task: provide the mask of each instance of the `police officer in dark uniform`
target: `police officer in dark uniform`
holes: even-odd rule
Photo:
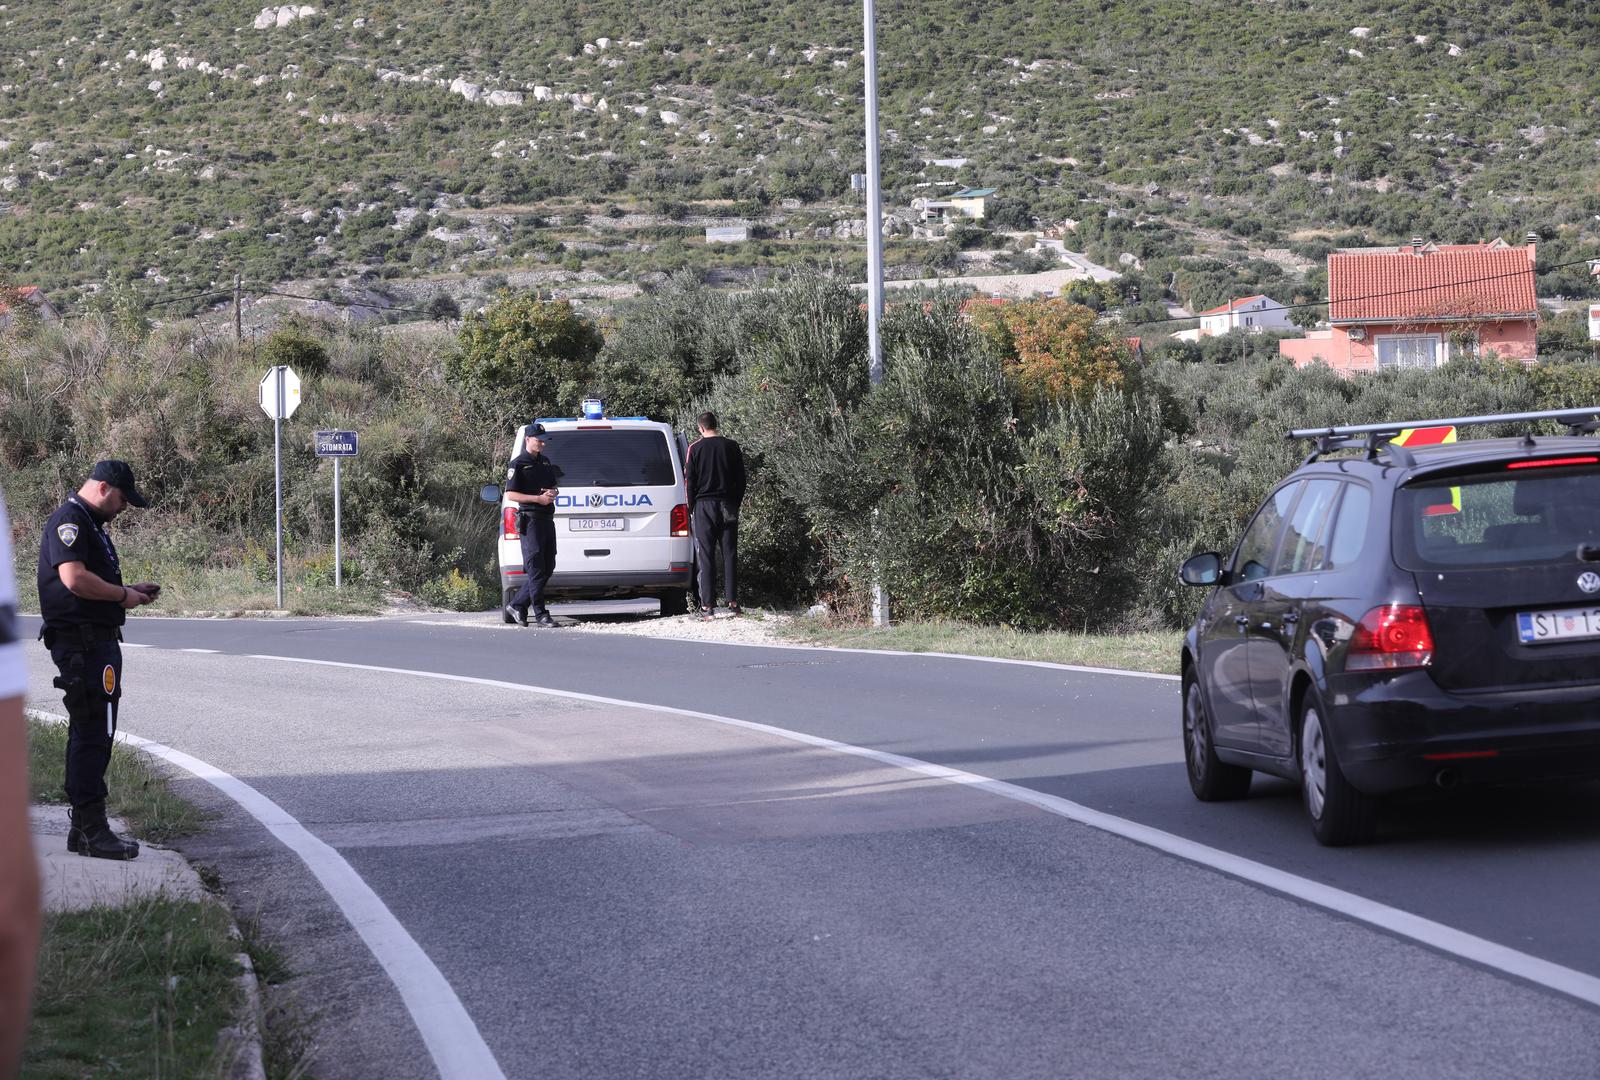
[[[37,579],[43,625],[41,635],[60,673],[54,684],[63,691],[69,722],[64,783],[72,811],[67,850],[92,857],[126,860],[138,857],[138,842],[118,837],[107,824],[105,775],[111,755],[122,688],[121,630],[128,609],[154,602],[161,588],[153,583],[123,585],[118,555],[104,527],[130,505],[143,508],[149,504],[136,487],[132,470],[124,461],[104,460],[95,465],[88,480],[50,516],[42,533]]]
[[[554,521],[554,505],[558,491],[559,470],[542,453],[548,434],[541,423],[527,424],[524,435],[524,451],[512,460],[507,474],[506,497],[519,505],[518,525],[525,577],[523,585],[506,609],[519,625],[528,627],[530,606],[534,615],[533,625],[549,628],[559,627],[545,607],[544,590],[553,572],[556,560],[556,535]]]

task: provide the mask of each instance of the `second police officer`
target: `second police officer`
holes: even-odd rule
[[[529,423],[524,431],[524,450],[511,461],[507,474],[506,497],[519,505],[518,525],[523,559],[524,583],[505,609],[520,626],[528,627],[530,608],[533,615],[532,625],[549,628],[559,627],[545,607],[544,590],[554,570],[556,558],[556,536],[554,520],[554,505],[558,492],[559,469],[542,453],[548,434],[541,423]]]

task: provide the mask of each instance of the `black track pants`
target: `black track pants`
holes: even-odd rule
[[[724,574],[724,602],[731,605],[738,603],[736,570],[737,548],[738,508],[719,499],[699,499],[695,505],[693,515],[693,531],[697,555],[699,604],[708,611],[714,609],[714,554],[720,547]]]

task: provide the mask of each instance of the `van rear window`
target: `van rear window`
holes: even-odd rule
[[[659,430],[596,429],[592,430],[558,430],[551,432],[543,451],[557,468],[561,487],[591,486],[598,487],[671,486],[676,480],[667,436]]]
[[[1600,544],[1600,469],[1556,467],[1507,470],[1408,485],[1397,490],[1395,506],[1395,552],[1400,565],[1412,570],[1527,565],[1574,560],[1579,544]]]

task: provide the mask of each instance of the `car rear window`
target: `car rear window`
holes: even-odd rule
[[[557,468],[561,486],[629,487],[634,486],[672,486],[676,479],[667,435],[660,430],[597,429],[593,430],[556,430],[551,432],[543,452]]]
[[[1499,468],[1490,473],[1409,484],[1397,490],[1395,508],[1395,552],[1397,561],[1408,569],[1478,568],[1572,561],[1580,544],[1600,544],[1600,469],[1559,466],[1519,469]]]

